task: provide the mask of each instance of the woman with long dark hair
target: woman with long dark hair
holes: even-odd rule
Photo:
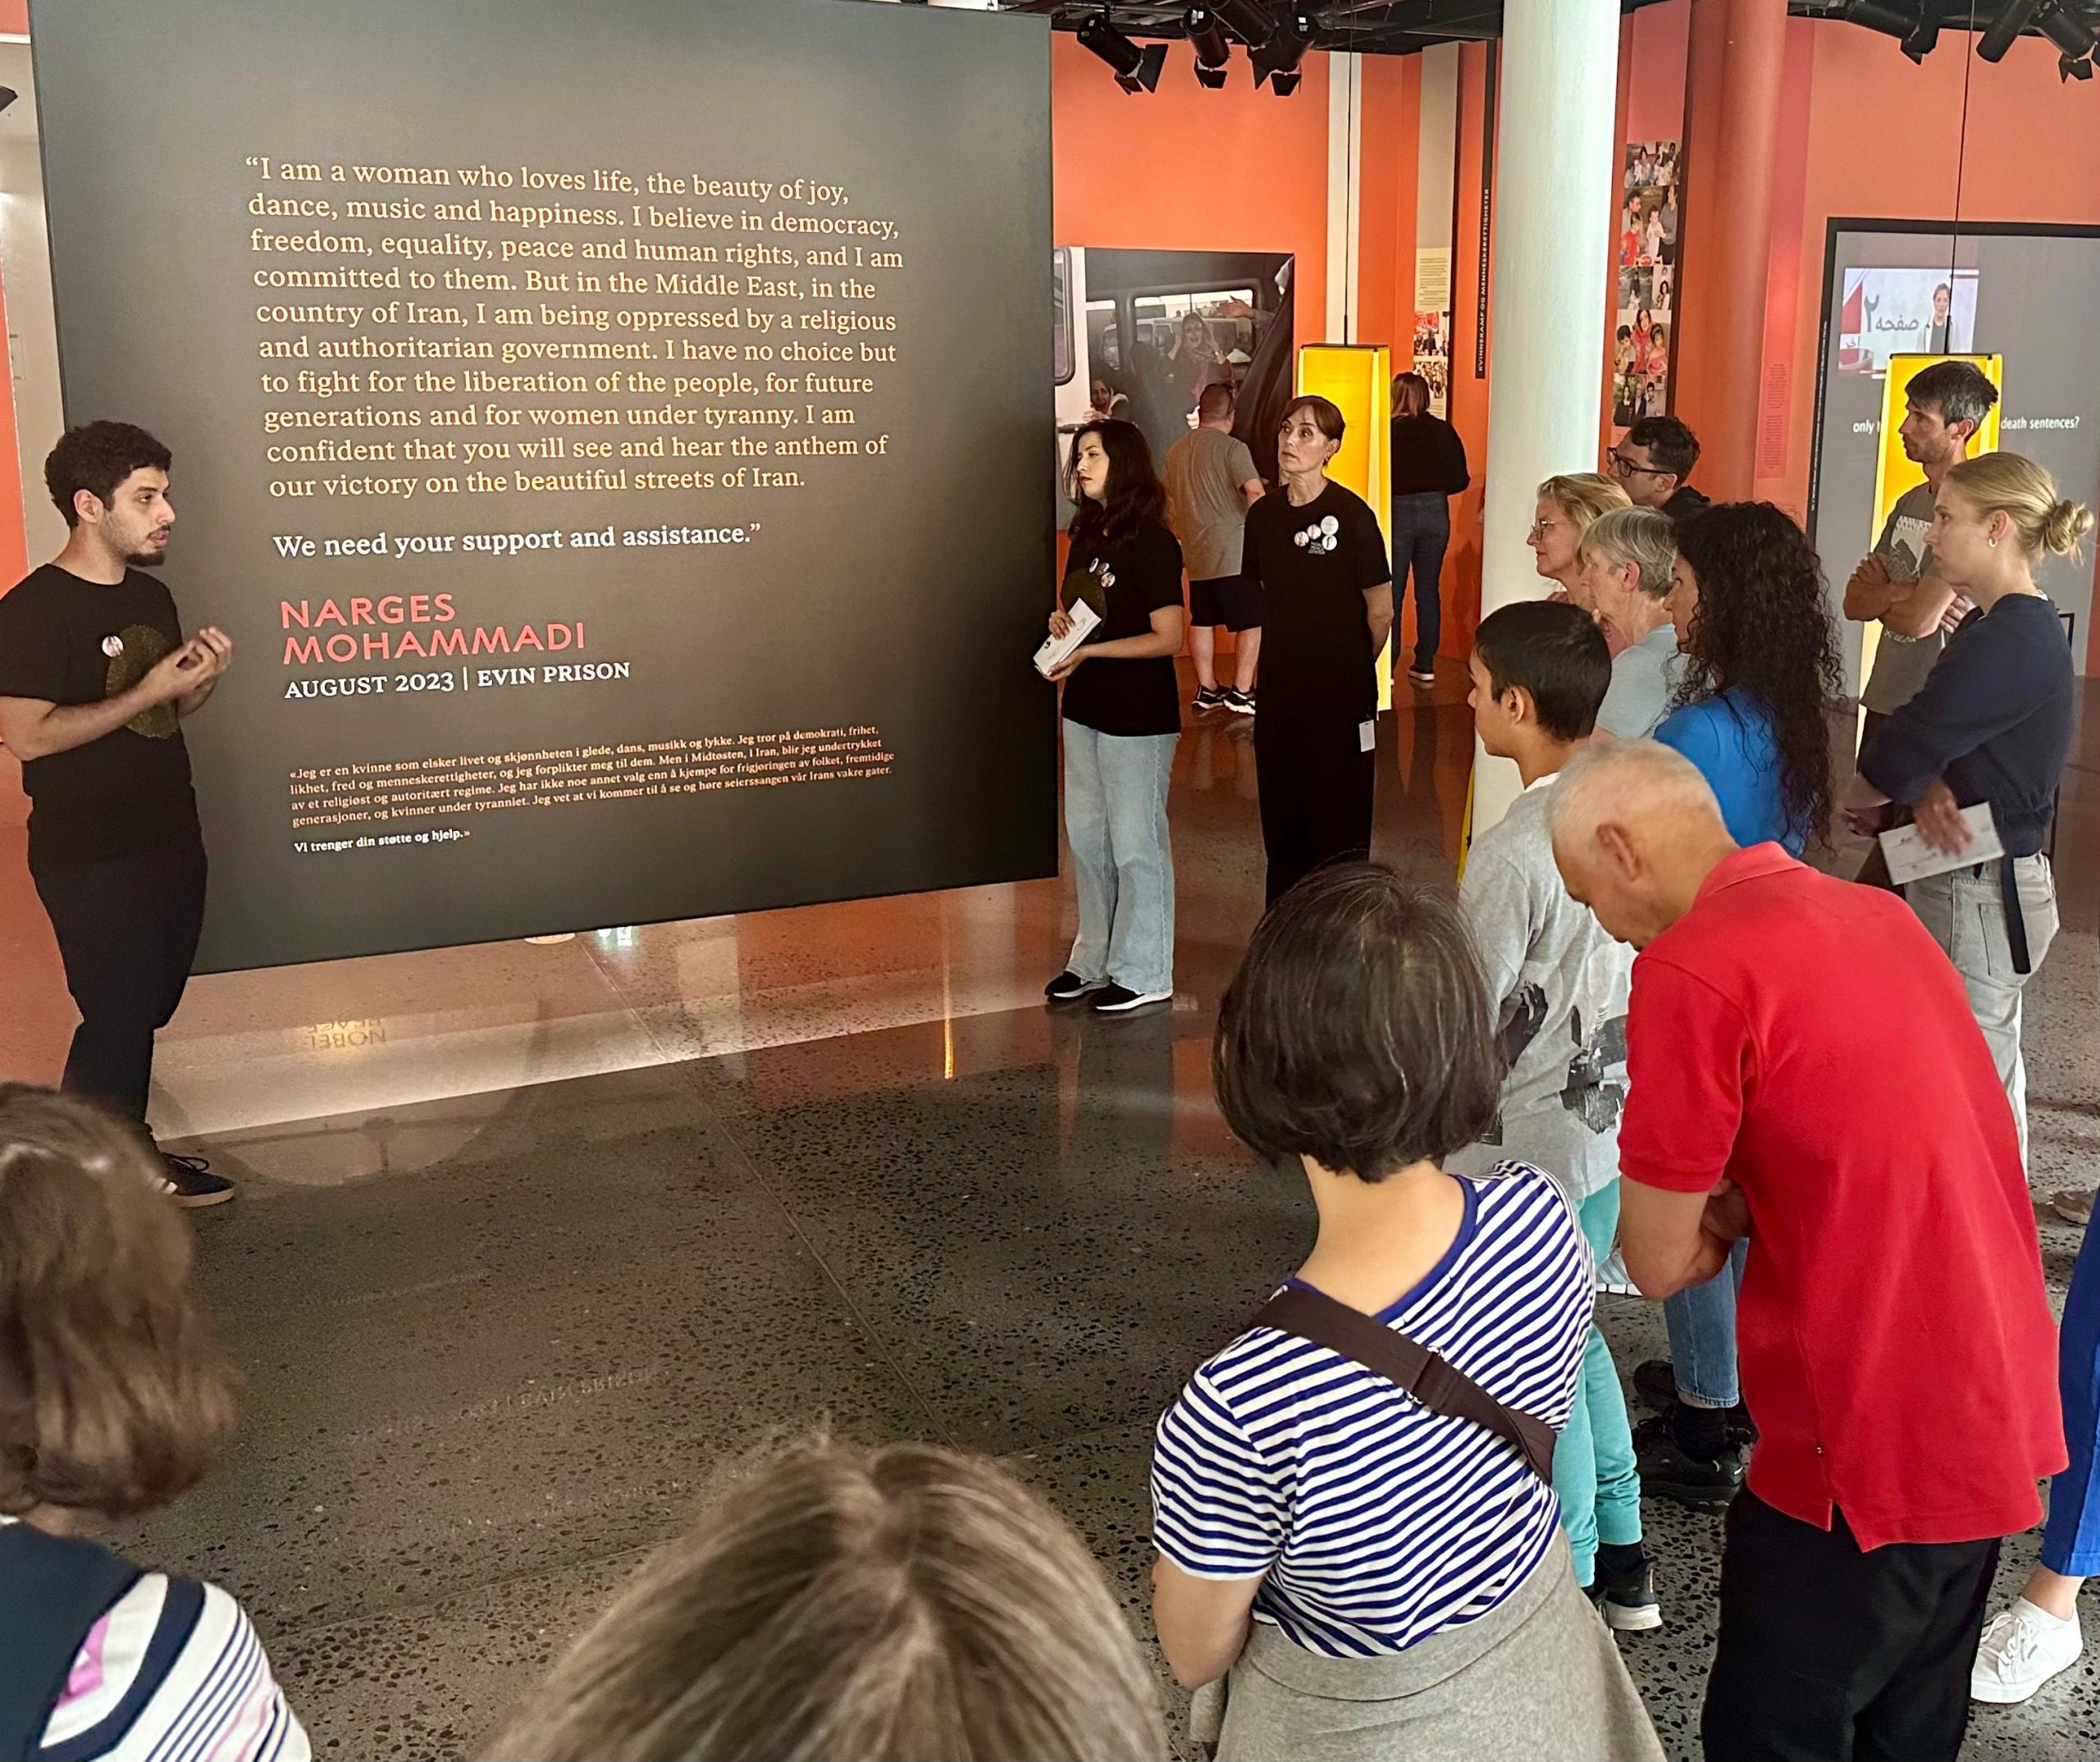
[[[1792,855],[1825,831],[1833,806],[1828,710],[1843,695],[1843,682],[1819,559],[1806,534],[1785,512],[1767,502],[1715,504],[1683,528],[1669,604],[1684,659],[1672,710],[1656,728],[1655,737],[1691,759],[1715,790],[1731,836],[1742,846],[1777,841]]]
[[[1833,805],[1828,708],[1842,696],[1842,681],[1819,562],[1806,534],[1784,511],[1768,503],[1715,504],[1682,527],[1669,605],[1683,658],[1672,706],[1654,737],[1692,760],[1714,792],[1729,833],[1741,847],[1776,842],[1793,856],[1825,832]],[[1673,1358],[1646,1362],[1636,1371],[1636,1388],[1664,1410],[1635,1431],[1645,1490],[1691,1504],[1724,1504],[1742,1483],[1751,1429],[1737,1380],[1734,1309],[1745,1256],[1740,1242],[1722,1275],[1669,1298],[1664,1305]]]
[[[1181,724],[1174,658],[1183,641],[1182,550],[1166,523],[1166,498],[1143,432],[1131,422],[1103,419],[1080,427],[1071,446],[1070,496],[1076,506],[1064,587],[1049,624],[1053,637],[1070,632],[1071,609],[1084,599],[1101,621],[1051,678],[1062,686],[1066,826],[1078,885],[1079,929],[1066,968],[1045,989],[1052,1003],[1090,997],[1096,1012],[1122,1014],[1173,997],[1174,883],[1166,807],[1168,783]]]

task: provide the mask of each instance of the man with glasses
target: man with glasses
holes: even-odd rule
[[[1686,482],[1701,454],[1700,442],[1683,422],[1670,416],[1650,416],[1636,422],[1608,455],[1610,471],[1635,505],[1657,509],[1680,527],[1711,504],[1709,498]]]

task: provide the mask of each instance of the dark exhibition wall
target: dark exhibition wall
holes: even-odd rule
[[[235,968],[1025,878],[1055,872],[1054,698],[1029,669],[1049,573],[1053,492],[1042,468],[1050,225],[1048,28],[1043,20],[811,0],[614,0],[585,9],[546,0],[230,0],[150,32],[122,0],[62,0],[33,12],[66,418],[136,421],[172,447],[178,531],[168,574],[188,623],[224,626],[240,653],[209,714],[189,724],[214,874],[204,965]]]

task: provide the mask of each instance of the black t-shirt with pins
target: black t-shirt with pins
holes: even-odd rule
[[[0,696],[43,701],[62,707],[97,703],[128,690],[185,639],[169,589],[152,576],[133,568],[116,585],[89,582],[52,563],[36,570],[0,598]],[[90,861],[194,840],[200,837],[189,763],[176,706],[158,705],[99,739],[25,762],[22,779],[33,803],[29,835],[33,854],[42,861]]]
[[[1095,532],[1073,537],[1060,602],[1067,609],[1084,597],[1103,620],[1089,636],[1088,644],[1149,634],[1154,610],[1182,605],[1182,553],[1179,542],[1164,525],[1149,520],[1112,541]],[[1148,659],[1090,659],[1078,668],[1063,687],[1062,715],[1102,733],[1119,736],[1178,734],[1180,726],[1178,683],[1171,655]]]
[[[1353,724],[1376,713],[1377,687],[1364,595],[1392,578],[1382,532],[1370,507],[1348,489],[1331,482],[1311,503],[1294,507],[1285,490],[1262,497],[1247,514],[1243,573],[1262,583],[1263,614],[1260,688],[1261,716],[1265,722]]]

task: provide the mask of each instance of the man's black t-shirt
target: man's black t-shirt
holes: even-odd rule
[[[1262,719],[1272,725],[1280,716],[1300,723],[1354,723],[1376,714],[1377,687],[1364,595],[1391,578],[1382,532],[1373,513],[1359,496],[1331,482],[1312,502],[1293,507],[1286,491],[1264,496],[1248,513],[1243,573],[1260,578],[1265,595],[1260,695]]]
[[[149,575],[132,569],[115,586],[89,582],[53,564],[39,568],[0,598],[0,696],[39,700],[62,707],[98,702],[129,689],[184,640],[176,608],[167,587]],[[175,705],[165,703],[97,740],[25,762],[22,778],[34,806],[29,829],[32,851],[41,861],[87,861],[197,839],[199,836],[189,762]]]
[[[1061,600],[1066,609],[1083,597],[1102,615],[1102,622],[1089,635],[1088,644],[1149,634],[1154,610],[1182,605],[1182,553],[1179,542],[1165,526],[1149,521],[1112,542],[1095,534],[1076,536],[1071,547]],[[1178,684],[1171,655],[1143,660],[1116,659],[1089,660],[1080,666],[1063,687],[1062,715],[1102,733],[1120,736],[1177,734],[1180,728]]]

